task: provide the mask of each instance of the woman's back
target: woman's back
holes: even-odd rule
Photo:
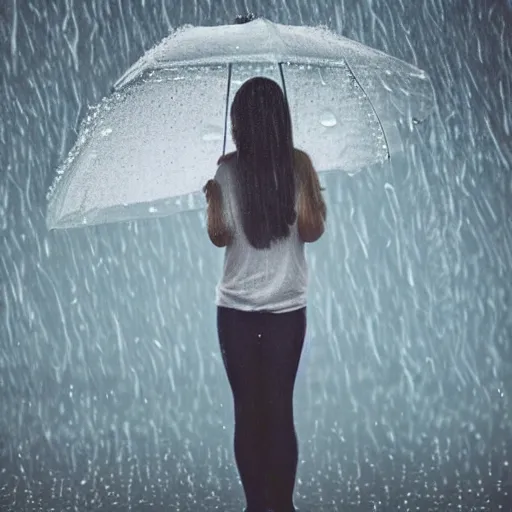
[[[231,108],[232,135],[237,151],[222,158],[215,178],[205,190],[209,198],[208,231],[210,238],[215,245],[226,248],[223,276],[217,288],[216,305],[247,311],[269,311],[282,313],[306,307],[307,269],[304,253],[304,242],[316,241],[323,232],[326,211],[316,173],[309,157],[306,153],[294,148],[291,116],[286,98],[278,84],[264,77],[254,77],[243,84],[235,95]]]
[[[217,287],[216,298],[217,305],[246,311],[270,311],[280,314],[306,306],[307,278],[307,267],[304,251],[304,242],[299,235],[297,218],[290,228],[289,235],[271,243],[268,249],[256,249],[251,245],[244,231],[240,205],[236,194],[237,158],[233,156],[224,160],[219,167],[215,178],[221,189],[225,223],[232,234],[230,244],[226,247],[223,276]],[[296,204],[299,196],[299,187],[296,187]]]
[[[209,180],[204,189],[208,205],[208,236],[217,247],[226,247],[223,274],[216,293],[218,334],[224,364],[233,393],[235,409],[235,433],[234,440],[236,460],[246,497],[247,510],[281,510],[294,511],[293,495],[298,459],[298,446],[293,423],[293,390],[306,330],[307,268],[303,245],[318,239],[323,232],[326,210],[317,176],[308,154],[294,148],[290,113],[285,96],[277,83],[261,76],[246,81],[236,94],[231,109],[232,130],[237,152],[222,158],[214,180]],[[261,446],[260,439],[267,440]]]

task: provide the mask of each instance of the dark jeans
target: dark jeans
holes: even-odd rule
[[[293,390],[306,331],[306,308],[287,313],[275,314],[268,312],[245,312],[220,306],[217,312],[218,334],[223,360],[234,398],[235,420],[235,433],[234,440],[235,458],[247,501],[247,512],[260,512],[270,508],[274,512],[294,512],[293,496],[298,460],[298,447],[293,415]]]

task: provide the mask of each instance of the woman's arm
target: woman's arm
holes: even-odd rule
[[[231,242],[232,236],[224,220],[223,209],[222,194],[220,186],[215,180],[209,180],[206,184],[203,189],[206,195],[206,199],[208,204],[207,211],[207,228],[209,237],[212,243],[218,247],[225,247]]]
[[[318,176],[309,157],[306,153],[299,150],[295,150],[295,168],[298,179],[296,183],[299,187],[299,191],[297,207],[298,221],[298,229],[301,240],[307,243],[315,242],[321,237],[325,229],[325,222],[327,210],[322,194]]]

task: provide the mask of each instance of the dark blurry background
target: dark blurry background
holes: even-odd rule
[[[208,0],[0,0],[0,510],[181,510],[242,511],[243,495],[232,456],[233,414],[231,396],[218,349],[215,325],[214,287],[221,273],[222,252],[211,245],[204,230],[204,213],[190,212],[163,219],[48,233],[45,225],[46,193],[56,169],[76,140],[78,126],[88,108],[101,100],[124,71],[159,40],[183,24],[208,25],[230,23],[235,15],[251,10],[279,23],[321,25],[427,70],[435,87],[437,107],[427,122],[419,126],[413,144],[390,164],[349,177],[343,174],[322,176],[328,200],[328,225],[324,238],[308,248],[311,281],[307,339],[295,392],[295,414],[301,450],[295,504],[303,511],[512,510],[512,315],[509,309],[512,289],[512,113],[512,7],[507,0],[359,0]]]

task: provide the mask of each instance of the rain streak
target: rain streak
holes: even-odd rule
[[[325,0],[201,0],[67,1],[3,0],[0,10],[0,327],[0,510],[159,511],[243,510],[243,495],[233,457],[233,405],[216,334],[215,286],[222,270],[222,252],[208,241],[204,209],[180,207],[180,212],[165,217],[61,230],[47,230],[47,194],[78,137],[80,125],[111,94],[112,86],[140,57],[180,27],[231,24],[236,14],[252,11],[278,24],[321,26],[418,67],[430,75],[436,102],[429,117],[415,124],[402,153],[354,174],[339,172],[320,173],[328,210],[325,236],[306,249],[309,269],[308,327],[294,397],[299,456],[295,503],[299,511],[511,511],[512,498],[512,315],[512,173],[512,6],[510,0],[404,2]],[[329,131],[343,124],[343,104],[318,112],[318,126]],[[221,143],[223,135],[206,115],[200,134],[206,142]],[[108,141],[113,128],[105,125],[103,136]]]

